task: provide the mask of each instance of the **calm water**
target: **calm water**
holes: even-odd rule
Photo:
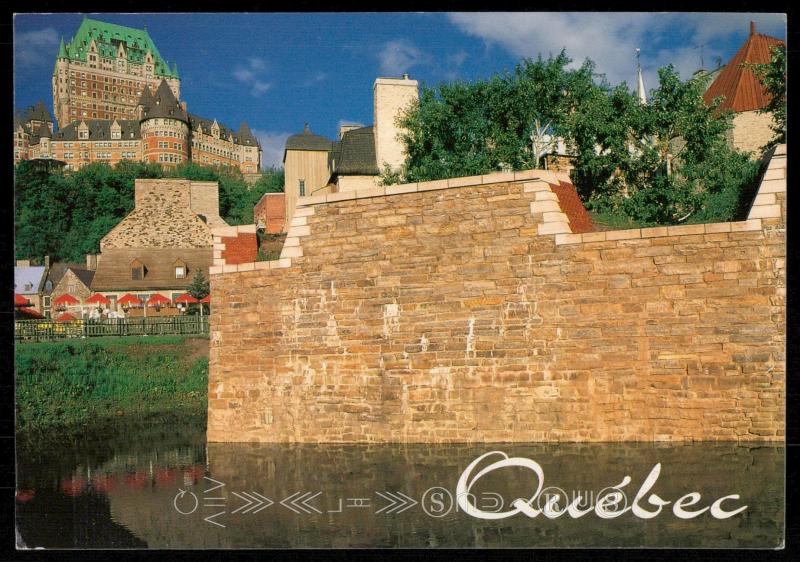
[[[513,547],[582,546],[777,547],[783,543],[784,448],[708,444],[679,446],[627,445],[485,445],[297,446],[241,444],[206,444],[202,421],[191,424],[147,424],[88,431],[78,444],[37,440],[20,443],[18,450],[17,539],[28,548],[138,547],[143,548],[388,547]],[[579,518],[516,515],[502,520],[481,520],[459,509],[453,499],[460,474],[475,458],[494,449],[537,461],[544,474],[544,486],[556,486],[570,496],[597,497],[603,488],[619,485],[627,474],[632,482],[623,488],[629,504],[656,463],[661,463],[661,473],[650,491],[670,503],[690,492],[700,492],[702,499],[689,509],[699,509],[726,495],[739,494],[741,498],[722,505],[731,510],[746,505],[746,511],[719,521],[706,512],[689,521],[675,517],[669,503],[654,519],[642,520],[629,511],[614,519],[602,519],[593,512]],[[513,466],[487,474],[473,487],[473,502],[485,511],[507,511],[513,498],[530,498],[538,486],[533,471]],[[480,464],[485,467],[499,455]]]

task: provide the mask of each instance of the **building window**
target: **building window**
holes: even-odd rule
[[[299,196],[303,197],[304,195],[305,197],[305,181],[303,180],[299,180]]]
[[[135,260],[131,262],[131,280],[142,280],[145,273],[144,268],[145,270],[144,266],[139,260]]]
[[[175,270],[175,278],[178,279],[182,279],[186,277],[186,270],[185,266],[181,265],[176,265]]]

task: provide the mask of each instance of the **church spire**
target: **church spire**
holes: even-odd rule
[[[646,91],[644,85],[643,77],[639,59],[640,55],[640,49],[638,48],[636,49],[637,69],[637,96],[641,104],[646,105],[647,103],[647,98]]]

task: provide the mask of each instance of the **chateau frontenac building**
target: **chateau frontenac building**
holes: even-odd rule
[[[52,78],[53,104],[58,130],[54,130],[53,120],[42,102],[17,115],[14,124],[14,163],[26,159],[53,159],[65,162],[68,169],[75,170],[90,162],[105,162],[113,165],[123,160],[143,161],[169,167],[190,161],[204,165],[238,167],[244,174],[255,174],[260,170],[262,154],[260,144],[244,121],[236,132],[216,121],[188,113],[186,102],[180,102],[180,80],[175,63],[170,64],[162,57],[146,30],[140,30],[84,18],[75,36],[67,44],[61,39]]]

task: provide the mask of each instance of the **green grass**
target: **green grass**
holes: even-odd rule
[[[69,430],[90,423],[102,423],[109,420],[124,418],[139,419],[164,416],[204,414],[207,405],[208,338],[177,336],[122,337],[16,345],[16,420],[18,432],[39,432],[57,429]]]
[[[622,214],[602,213],[591,211],[589,213],[594,224],[598,231],[617,230],[622,230],[642,227],[645,226]]]

